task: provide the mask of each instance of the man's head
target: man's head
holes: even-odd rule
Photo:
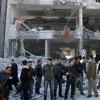
[[[57,61],[58,64],[62,63],[61,62],[61,58],[58,58]]]
[[[7,66],[4,70],[4,71],[6,74],[10,74],[11,72],[11,67]]]
[[[11,59],[10,63],[11,61],[11,64],[14,63],[14,59]]]
[[[69,65],[72,66],[75,62],[75,58],[71,58],[69,61]]]
[[[41,65],[42,64],[42,60],[39,59],[37,62],[37,64]]]
[[[90,59],[93,59],[93,55],[90,55]]]
[[[75,58],[76,63],[77,62],[80,62],[80,57],[79,56]]]
[[[23,60],[22,63],[24,66],[27,65],[27,60]]]
[[[93,55],[90,55],[89,58],[92,59],[93,59]]]
[[[87,59],[85,58],[87,57],[83,56],[83,60]]]
[[[52,64],[52,58],[47,58],[47,64],[50,64],[48,65]]]
[[[31,67],[32,67],[32,61],[28,61],[28,66]]]

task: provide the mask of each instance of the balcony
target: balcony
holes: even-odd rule
[[[84,26],[83,29],[83,38],[88,40],[89,39],[96,40],[100,40],[100,31],[98,30],[95,32],[94,32],[90,30]]]
[[[21,31],[17,32],[16,30],[16,26],[14,25],[10,25],[8,39],[64,39],[64,36],[63,31],[48,30],[44,30],[40,28],[39,29],[35,28],[32,29],[28,31]],[[84,26],[83,31],[84,32],[83,37],[84,39],[88,39],[88,38],[96,40],[100,40],[100,32],[99,31],[95,32],[90,31],[86,28]],[[77,29],[72,31],[72,29],[69,33],[68,38],[71,39],[76,39],[80,38],[80,31],[77,27]]]
[[[65,39],[63,33],[63,31],[59,31],[49,30],[44,30],[40,31],[36,33],[28,31],[21,31],[15,34],[11,34],[15,32],[13,32],[12,31],[10,35],[9,33],[9,39]],[[85,40],[89,38],[90,39],[96,40],[100,40],[100,33],[96,32],[92,33],[94,34],[89,33],[88,35],[88,33],[83,35],[83,37]],[[76,39],[80,38],[80,36],[77,31],[78,30],[74,31],[70,31],[70,34],[68,35],[68,39]]]
[[[53,1],[55,0],[11,0],[10,3],[13,4],[33,4],[36,5],[34,4],[43,5],[53,5]]]
[[[94,32],[94,39],[99,40],[100,40],[100,32]]]
[[[83,4],[85,7],[86,5],[88,9],[100,9],[100,1],[98,0],[83,0]]]
[[[39,31],[35,33],[36,32],[28,31],[21,31],[17,33],[17,39],[53,39],[54,31],[52,30],[43,30],[45,31],[41,30],[43,31]]]
[[[10,4],[33,4],[36,5],[34,4],[39,5],[78,5],[80,0],[10,0],[10,2],[9,0]]]
[[[17,32],[16,27],[16,26],[11,24],[9,30],[8,40],[9,39],[61,39],[59,38],[63,39],[64,38],[63,31],[57,31],[49,29],[49,27],[44,27],[46,28],[40,27],[30,29],[27,31],[21,31],[21,30]],[[75,38],[75,35],[77,38],[77,31],[70,31],[69,37],[74,38]]]
[[[17,33],[17,35],[16,39],[64,39],[63,31],[59,31],[49,30],[43,30],[39,31],[36,33],[29,31],[21,31]],[[69,40],[71,38],[75,39],[73,38],[78,38],[78,36],[76,32],[74,31],[70,31],[70,34],[68,36]]]
[[[54,5],[63,5],[64,6],[69,5],[73,6],[74,5],[80,5],[80,4],[79,0],[55,0],[54,3]]]

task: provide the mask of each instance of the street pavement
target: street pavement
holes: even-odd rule
[[[94,94],[91,98],[87,98],[87,89],[84,90],[85,96],[80,95],[80,93],[78,89],[76,89],[75,100],[100,100],[100,89],[99,91],[98,89],[99,97],[94,97]],[[41,93],[42,95],[36,95],[34,92],[33,99],[30,100],[43,100],[43,93],[44,93],[43,90],[44,90],[42,86],[41,89]],[[15,88],[13,92],[11,92],[10,97],[10,99],[8,100],[20,100],[20,96],[19,95],[15,96],[12,95],[15,93]],[[46,100],[51,100],[50,97],[50,91],[48,87],[48,93],[46,94],[48,94],[47,98],[49,98]],[[58,95],[56,100],[64,100],[64,98],[60,98]],[[62,93],[64,96],[65,87],[65,83],[63,86],[63,91],[62,92],[64,93]],[[69,92],[68,99],[66,100],[72,100],[70,97],[70,90]]]

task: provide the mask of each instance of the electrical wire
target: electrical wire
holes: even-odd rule
[[[81,5],[81,4],[80,2],[80,6],[75,9],[70,16],[64,26],[63,32],[64,31],[70,20],[73,15],[74,15]]]

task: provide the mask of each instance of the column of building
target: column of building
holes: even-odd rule
[[[82,55],[83,49],[83,5],[81,1],[79,9],[79,30],[80,34],[79,39],[79,55]]]
[[[6,17],[6,22],[5,35],[5,40],[4,53],[4,57],[9,57],[10,54],[9,53],[10,50],[8,49],[11,49],[10,45],[9,47],[10,43],[9,37],[11,24],[13,24],[14,14],[12,7],[11,3],[10,5],[10,0],[8,0],[7,6]]]
[[[9,40],[9,44],[7,45],[9,45],[8,52],[8,57],[15,57],[16,55],[16,54],[18,47],[18,41],[16,40]]]
[[[9,0],[1,0],[1,10],[0,23],[0,57],[4,57],[4,52],[5,38],[5,32],[6,24],[6,20],[7,6],[7,1]]]
[[[49,51],[50,47],[49,49],[49,40],[45,40],[45,57],[49,57],[50,52]]]

